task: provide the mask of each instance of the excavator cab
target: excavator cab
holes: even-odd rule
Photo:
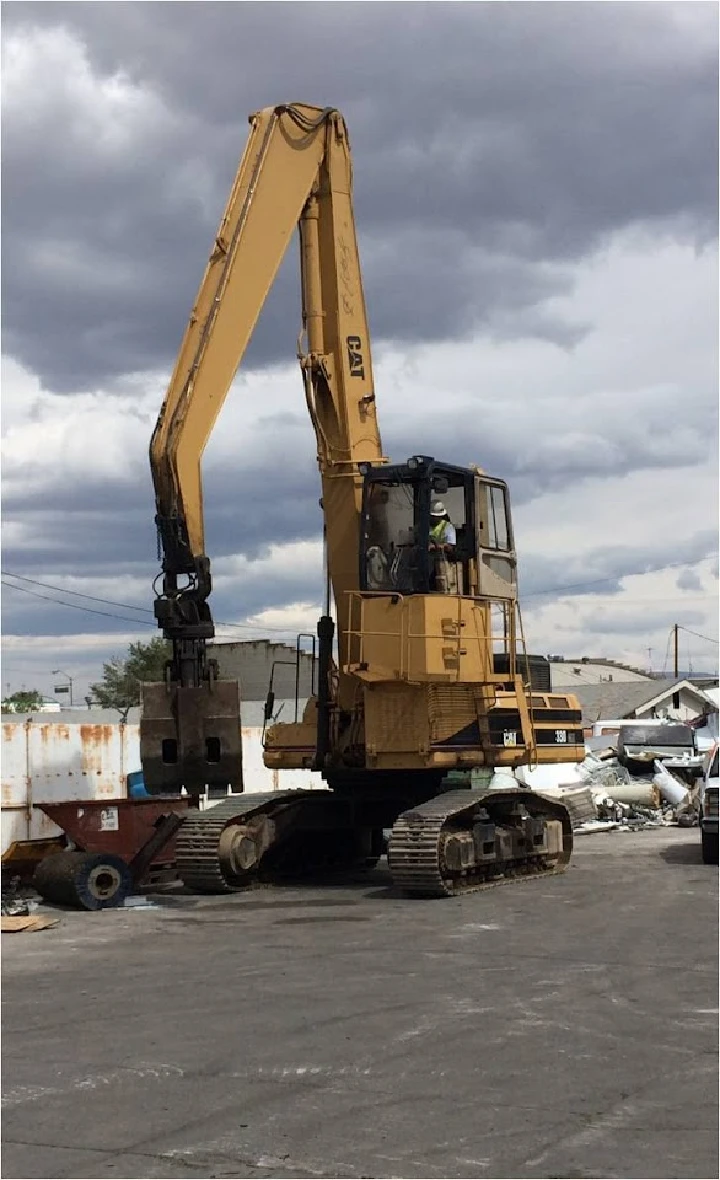
[[[401,465],[359,465],[364,478],[360,562],[360,589],[367,592],[407,595],[442,593],[496,599],[515,599],[516,566],[507,488],[504,482],[487,476],[475,469],[443,464],[428,456],[414,455]],[[437,545],[438,521],[446,520],[452,527],[451,544]]]

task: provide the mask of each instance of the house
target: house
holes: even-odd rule
[[[708,715],[718,713],[718,706],[704,690],[698,688],[689,680],[648,680],[628,682],[606,682],[574,685],[571,690],[580,704],[586,736],[590,736],[595,723],[606,719],[610,721],[628,718],[659,719],[665,718],[691,722]]]

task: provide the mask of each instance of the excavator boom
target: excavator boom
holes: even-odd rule
[[[351,380],[357,397],[347,401],[332,397],[338,382],[328,387],[329,403],[317,406],[316,420],[326,461],[355,459],[376,459],[382,454],[373,415],[368,412],[373,396],[368,333],[351,202],[351,167],[347,130],[339,112],[293,104],[264,109],[250,118],[251,131],[199,290],[151,442],[150,455],[162,538],[167,539],[173,565],[184,564],[191,573],[194,561],[205,553],[200,460],[293,234],[306,209],[303,230],[304,314],[312,363],[344,367],[344,382]],[[322,212],[322,236],[317,229]]]
[[[362,485],[358,463],[383,461],[376,417],[370,346],[352,206],[352,170],[347,129],[338,110],[287,103],[250,116],[251,131],[200,287],[151,441],[150,460],[156,496],[156,522],[163,555],[163,588],[155,603],[156,618],[174,647],[166,688],[145,689],[143,719],[144,767],[151,784],[169,786],[180,779],[188,789],[240,781],[239,703],[234,685],[219,681],[205,648],[215,631],[208,601],[212,586],[209,559],[205,552],[201,462],[204,450],[295,229],[300,229],[304,348],[299,350],[308,408],[315,429],[323,492],[329,560],[336,602],[346,601],[346,591],[357,587],[358,524]]]

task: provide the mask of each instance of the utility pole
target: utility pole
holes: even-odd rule
[[[678,636],[679,628],[677,623],[673,627],[674,641],[674,675],[676,682],[679,676],[679,643]]]

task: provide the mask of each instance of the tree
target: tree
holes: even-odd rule
[[[103,665],[103,676],[101,681],[91,686],[94,696],[101,707],[118,709],[126,719],[129,709],[140,704],[140,686],[142,682],[164,680],[166,662],[171,656],[170,644],[159,636],[147,643],[137,642],[130,645],[125,659],[116,656]]]
[[[44,699],[43,694],[36,690],[29,690],[23,689],[8,696],[2,700],[2,710],[8,712],[17,713],[32,712],[41,709]]]

